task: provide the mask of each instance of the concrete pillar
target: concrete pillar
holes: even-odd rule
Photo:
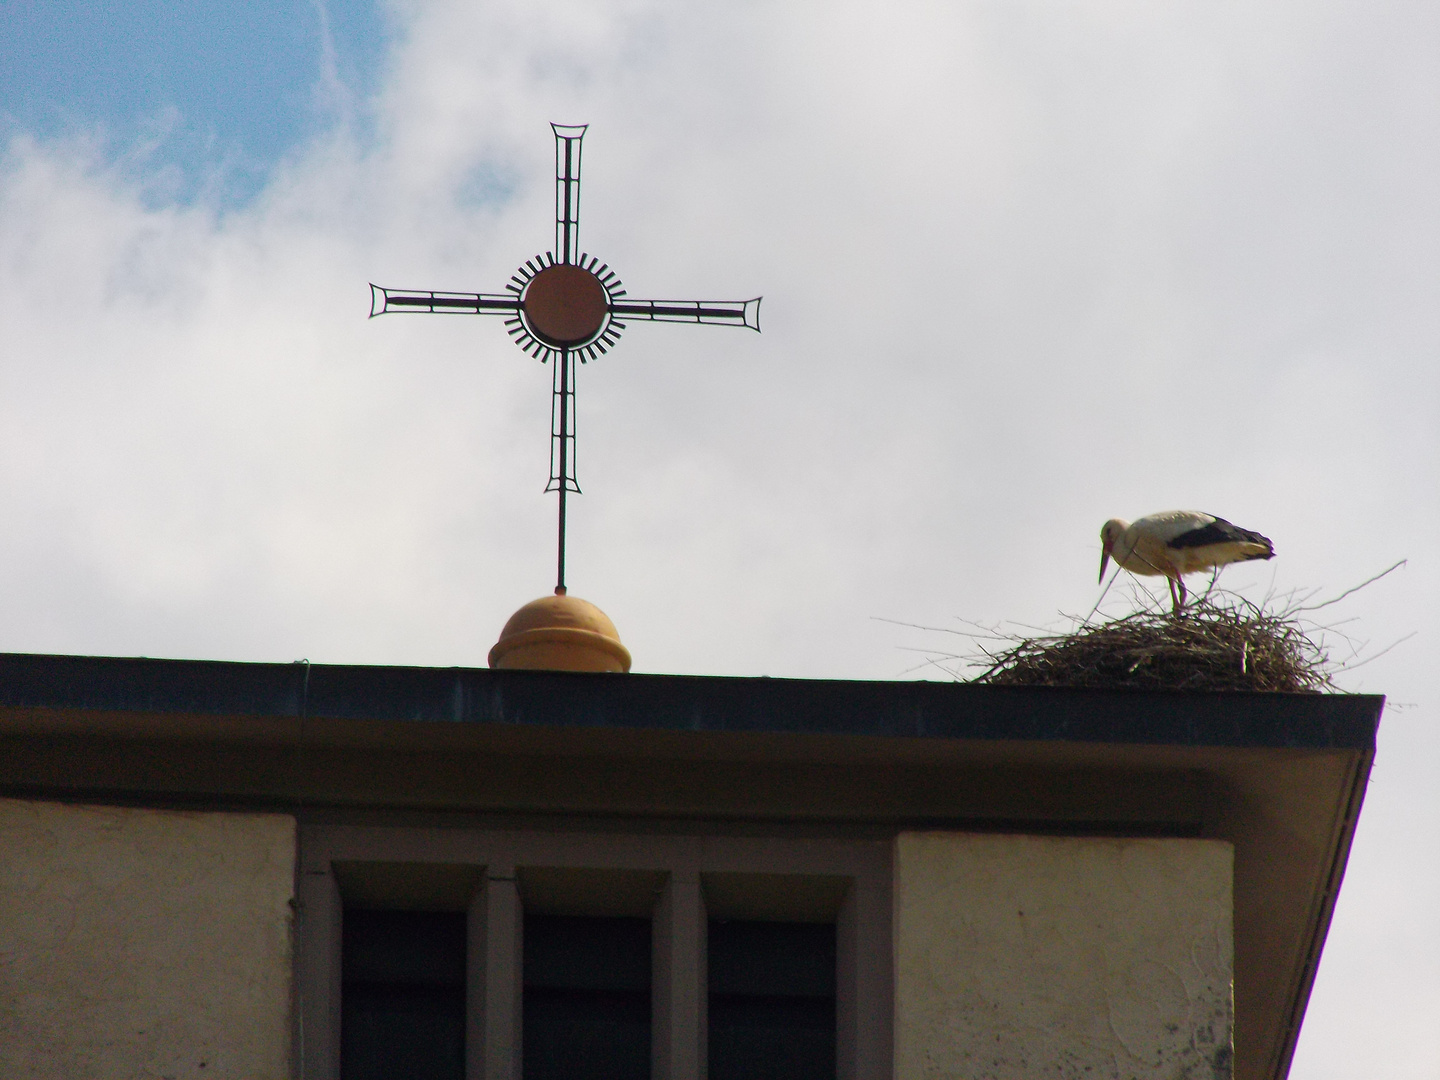
[[[297,925],[298,953],[302,967],[297,973],[296,1047],[300,1065],[300,1075],[307,1080],[340,1080],[342,901],[337,883],[328,861],[302,867]]]
[[[522,1022],[522,951],[523,911],[513,866],[490,866],[468,913],[467,1030],[467,1080],[521,1080]]]
[[[669,876],[653,917],[652,1043],[653,1051],[652,1080],[703,1080],[707,1073],[706,1020],[706,916],[699,875],[695,870],[677,871]]]

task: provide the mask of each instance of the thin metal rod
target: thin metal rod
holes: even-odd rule
[[[570,378],[570,350],[563,347],[557,361],[559,365],[556,373],[560,381],[559,405],[560,409],[560,480],[558,492],[557,578],[556,593],[562,595],[566,592],[565,576],[567,493],[570,485],[568,448],[566,444],[570,438],[569,414]]]
[[[572,161],[572,145],[569,139],[564,139],[565,152],[564,177],[566,214],[562,261],[566,264],[571,264],[571,251],[572,229],[570,218],[571,194],[571,186],[573,182]]]

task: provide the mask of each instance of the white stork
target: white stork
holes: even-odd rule
[[[1174,612],[1178,613],[1187,598],[1182,575],[1239,561],[1273,558],[1273,542],[1258,533],[1238,527],[1222,518],[1196,511],[1169,511],[1146,516],[1130,523],[1120,519],[1110,519],[1101,528],[1102,554],[1100,577],[1102,583],[1109,560],[1113,557],[1119,566],[1137,575],[1165,575],[1169,584]]]

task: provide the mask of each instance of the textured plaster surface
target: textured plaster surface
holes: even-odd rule
[[[291,955],[291,919],[295,850],[295,819],[283,815],[170,812],[0,800],[0,1076],[8,1080],[112,1080],[270,1080],[288,1076]]]
[[[898,837],[896,852],[896,1075],[899,1080],[1036,1080],[1228,1080],[1232,1075],[1232,848],[1228,843],[1208,840],[1031,837],[909,832]]]

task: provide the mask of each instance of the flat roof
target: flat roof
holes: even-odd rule
[[[1225,839],[1235,847],[1236,1080],[1283,1078],[1290,1061],[1360,812],[1384,698],[1371,695],[1102,691],[928,683],[598,674],[0,654],[0,794],[10,797],[212,809],[283,810],[304,822],[513,823],[559,827],[600,820],[613,829],[879,836],[911,828]]]

